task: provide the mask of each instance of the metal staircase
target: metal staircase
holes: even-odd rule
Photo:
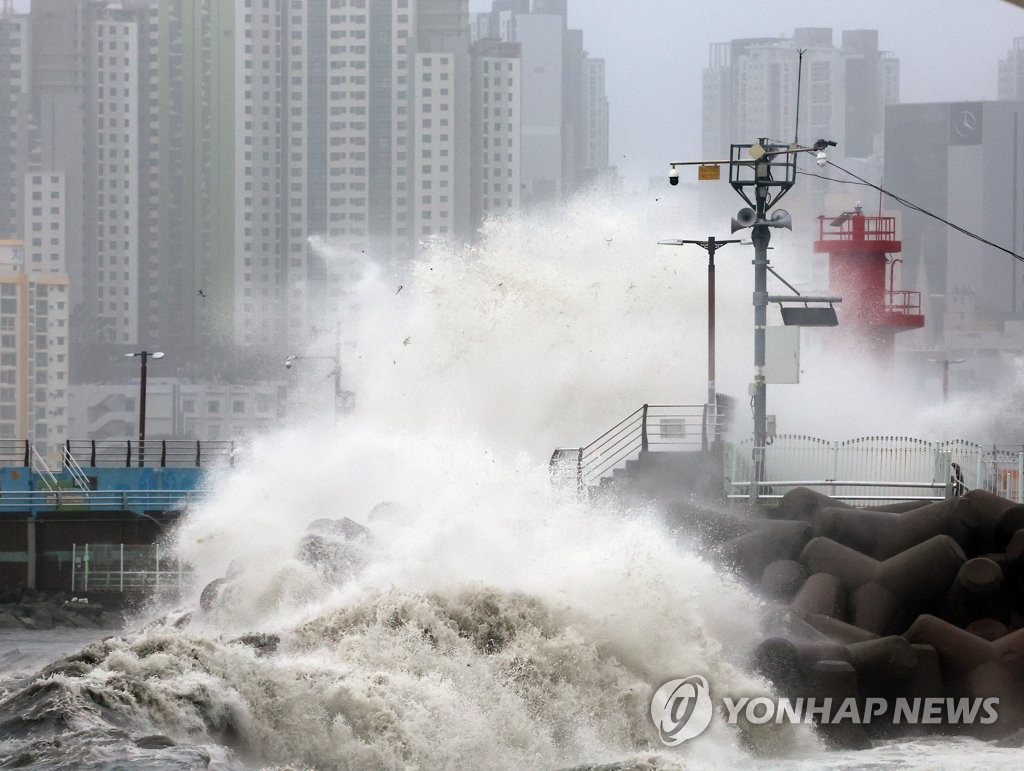
[[[716,447],[724,434],[731,409],[730,399],[721,396],[718,409],[708,405],[643,405],[593,441],[582,447],[561,447],[554,450],[549,465],[552,478],[558,484],[574,485],[581,493],[614,485],[633,485],[643,476],[670,477],[686,465],[693,465],[693,455],[709,456],[710,448]]]

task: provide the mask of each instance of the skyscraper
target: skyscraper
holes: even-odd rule
[[[711,46],[709,64],[703,75],[703,153],[710,158],[725,158],[730,144],[751,142],[762,136],[789,141],[798,131],[801,141],[827,138],[837,142],[839,157],[868,157],[875,153],[881,138],[885,105],[898,101],[898,62],[891,54],[879,50],[876,30],[844,31],[839,47],[833,43],[833,31],[828,28],[797,28],[792,37],[739,39]],[[800,78],[800,116],[797,124],[797,82]],[[804,52],[800,73],[800,50]]]
[[[1006,57],[1001,60],[998,65],[998,80],[997,87],[999,100],[1019,100],[1024,99],[1024,37],[1018,37],[1013,40],[1011,48],[1007,53]]]
[[[30,44],[28,16],[0,13],[0,239],[22,238],[24,179],[28,157],[28,139]]]
[[[501,0],[471,28],[467,0],[33,0],[30,14],[7,14],[0,23],[0,236],[21,239],[30,270],[69,276],[72,377],[81,382],[110,378],[116,355],[138,346],[171,350],[181,369],[196,376],[230,376],[236,360],[276,360],[264,354],[303,344],[313,328],[324,327],[334,286],[351,280],[353,266],[371,255],[387,260],[407,258],[431,237],[470,238],[483,217],[572,191],[607,165],[607,108],[602,61],[584,53],[581,31],[566,29],[566,1]],[[332,244],[330,252],[318,249],[317,237]]]
[[[541,203],[572,194],[582,184],[608,169],[606,142],[608,117],[603,78],[603,60],[590,58],[583,48],[583,32],[567,28],[567,0],[534,0],[532,4],[510,0],[494,0],[491,12],[478,15],[473,25],[474,35],[518,44],[521,58],[521,198],[524,205]]]

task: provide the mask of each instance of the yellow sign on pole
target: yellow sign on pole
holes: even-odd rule
[[[717,165],[702,164],[698,166],[698,181],[716,180],[720,180],[720,167]]]

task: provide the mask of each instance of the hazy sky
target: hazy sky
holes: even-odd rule
[[[842,29],[879,29],[881,48],[895,52],[901,62],[901,102],[995,99],[997,86],[997,64],[1010,48],[1015,37],[1024,37],[1024,10],[1003,0],[850,0],[841,4],[826,0],[782,0],[773,4],[743,0],[569,0],[569,24],[584,31],[584,45],[592,55],[606,59],[611,121],[611,160],[627,177],[640,180],[663,174],[670,160],[698,159],[700,148],[701,71],[707,65],[709,44],[742,37],[790,35],[795,27],[833,27],[836,41]],[[490,10],[491,0],[470,0],[470,11]],[[16,0],[16,6],[24,11],[28,0]]]
[[[666,173],[669,161],[698,159],[700,150],[701,100],[701,70],[707,65],[709,44],[744,37],[790,35],[795,27],[832,27],[837,42],[842,29],[878,29],[881,49],[894,51],[901,63],[901,102],[995,99],[997,92],[997,63],[1009,50],[1015,37],[1024,37],[1024,10],[1002,0],[852,0],[841,4],[824,0],[782,0],[773,4],[746,0],[569,0],[569,25],[584,30],[584,46],[591,55],[606,59],[608,95],[611,113],[611,161],[629,178],[641,179]],[[491,0],[469,0],[472,11],[489,10]]]

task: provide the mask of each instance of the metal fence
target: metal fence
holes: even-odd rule
[[[561,447],[554,450],[549,463],[552,479],[558,483],[574,483],[580,489],[597,483],[603,477],[646,452],[697,452],[708,448],[709,443],[718,441],[727,429],[734,405],[730,398],[720,395],[717,407],[705,405],[643,405],[585,447]]]
[[[87,491],[72,489],[20,490],[0,491],[0,510],[31,511],[57,509],[64,511],[85,510],[161,511],[182,510],[201,498],[203,492],[187,490],[131,490]]]
[[[765,477],[759,498],[777,499],[795,486],[812,487],[833,497],[853,501],[875,501],[916,499],[935,500],[970,489],[985,489],[1017,502],[1023,502],[1021,480],[1024,475],[1024,448],[1002,449],[964,440],[936,442],[906,436],[870,436],[841,441],[830,441],[806,435],[780,435],[766,448]],[[738,498],[749,494],[753,476],[752,439],[732,445],[726,459],[726,471],[731,497]]]
[[[236,443],[228,440],[145,440],[141,441],[119,440],[69,440],[65,444],[64,454],[83,467],[204,467],[223,462],[232,463],[238,450]]]
[[[178,561],[172,554],[156,545],[95,544],[75,544],[72,548],[72,561],[71,592],[104,591],[109,592],[148,593],[180,592],[189,587],[192,577],[191,569]]]

